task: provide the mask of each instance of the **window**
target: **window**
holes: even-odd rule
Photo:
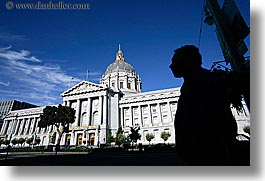
[[[92,126],[97,125],[99,125],[99,116],[98,111],[95,111],[93,114],[93,118],[91,124]]]
[[[167,107],[166,104],[161,104],[161,111],[163,112],[167,111]]]
[[[164,114],[162,117],[162,122],[164,123],[168,122],[168,115]]]
[[[159,123],[158,116],[154,115],[156,116],[153,116],[153,120],[152,118],[153,121],[153,124],[156,125],[160,124]]]
[[[87,113],[85,112],[84,112],[81,117],[81,122],[80,120],[81,124],[80,126],[85,126],[86,124],[87,117]]]
[[[115,82],[112,82],[112,87],[115,87]]]
[[[134,118],[134,125],[138,125],[136,124],[140,125],[139,120],[138,118]]]
[[[127,127],[132,126],[130,124],[130,120],[129,119],[125,119],[125,127]]]
[[[149,122],[148,117],[144,117],[143,119],[144,125],[149,125]]]
[[[143,114],[147,114],[148,113],[147,108],[147,106],[143,106],[145,107],[142,107],[142,110]]]
[[[120,89],[123,89],[123,82],[120,82]]]
[[[131,89],[131,83],[128,83],[128,89]]]
[[[137,108],[133,108],[133,110],[134,116],[138,116],[138,108],[136,107]]]
[[[127,116],[129,115],[129,109],[127,108],[128,109],[124,109],[124,115]]]

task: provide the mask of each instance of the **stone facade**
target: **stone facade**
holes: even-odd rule
[[[119,127],[122,127],[126,136],[130,133],[130,127],[138,125],[140,126],[141,139],[138,143],[146,144],[150,143],[146,140],[146,133],[153,133],[154,137],[151,143],[155,144],[164,142],[160,136],[163,131],[172,133],[166,143],[174,144],[174,119],[177,107],[178,99],[180,95],[180,88],[175,88],[146,92],[142,93],[141,88],[141,79],[136,73],[132,66],[125,61],[122,51],[120,47],[116,55],[116,59],[113,63],[109,65],[99,84],[94,83],[87,81],[83,81],[62,93],[63,105],[73,107],[76,111],[76,119],[74,123],[70,125],[70,132],[63,134],[60,145],[88,145],[95,146],[106,143],[108,134],[115,136]],[[51,137],[56,130],[54,126],[40,129],[37,126],[44,107],[12,111],[5,117],[3,127],[1,131],[1,135],[9,139],[24,137],[25,138],[37,136],[41,138],[41,145],[50,145]],[[234,115],[238,123],[240,134],[244,134],[243,127],[250,124],[250,116],[245,104],[243,112],[238,112],[235,108],[231,108]]]

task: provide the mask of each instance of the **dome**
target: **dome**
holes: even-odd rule
[[[117,54],[116,52],[116,57],[115,61],[108,66],[100,81],[100,84],[106,85],[106,86],[111,88],[112,90],[119,91],[123,92],[123,94],[133,94],[141,92],[141,81],[140,77],[136,73],[132,65],[131,65],[124,60],[124,56],[121,50],[119,44],[119,48]]]
[[[105,75],[109,74],[113,72],[135,72],[134,68],[128,63],[124,60],[124,56],[119,46],[119,49],[116,55],[116,59],[113,63],[108,66],[106,70]]]
[[[105,75],[113,72],[123,72],[121,71],[128,72],[134,72],[134,68],[128,63],[122,60],[115,60],[115,62],[114,62],[108,66],[106,70]]]

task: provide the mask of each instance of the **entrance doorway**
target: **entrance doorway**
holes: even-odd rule
[[[70,145],[71,135],[72,134],[67,134],[66,137],[65,141],[65,145],[68,146]]]
[[[82,140],[83,134],[82,133],[78,133],[77,136],[77,145],[80,146],[82,145]]]
[[[89,133],[89,143],[90,145],[94,145],[95,133]]]

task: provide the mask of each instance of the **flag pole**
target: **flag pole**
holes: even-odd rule
[[[89,70],[87,68],[86,77],[86,81],[88,81],[89,74]]]

